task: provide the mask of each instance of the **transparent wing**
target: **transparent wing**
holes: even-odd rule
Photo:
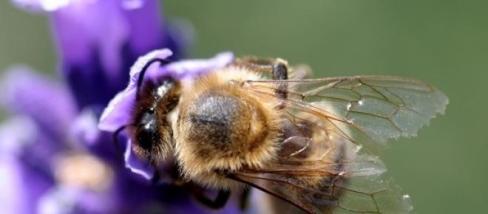
[[[244,85],[253,91],[263,94],[271,94],[278,84],[288,83],[288,101],[289,111],[293,114],[304,110],[329,123],[344,134],[351,141],[360,144],[378,143],[383,144],[390,138],[406,137],[415,136],[418,130],[429,123],[430,119],[444,112],[448,101],[447,97],[439,90],[428,84],[420,81],[406,78],[383,76],[355,76],[353,77],[342,77],[318,79],[278,81],[273,80],[253,81],[247,81]]]
[[[442,92],[423,82],[405,78],[382,76],[356,76],[319,79],[278,81],[270,80],[245,82],[243,86],[251,92],[271,99],[276,91],[285,83],[288,87],[287,91],[288,97],[284,101],[285,113],[284,137],[277,160],[262,168],[246,170],[235,175],[237,179],[252,185],[287,201],[311,213],[327,213],[333,211],[337,213],[407,213],[413,210],[408,197],[403,194],[398,186],[385,176],[386,169],[379,159],[360,148],[364,145],[371,146],[384,145],[387,140],[393,138],[414,136],[421,127],[427,125],[430,119],[444,112],[448,99]]]
[[[276,159],[263,167],[243,170],[236,175],[238,180],[249,184],[286,201],[310,213],[408,213],[412,211],[412,206],[408,197],[402,193],[400,188],[393,183],[385,174],[386,170],[385,166],[378,157],[364,152],[361,148],[345,137],[341,130],[331,124],[326,120],[317,120],[316,114],[305,109],[300,112],[290,113],[284,123],[283,133],[284,139],[280,144],[280,150]]]
[[[298,168],[291,163],[275,165],[270,165],[269,168],[244,171],[236,175],[237,179],[260,189],[299,207],[304,210],[310,213],[327,213],[331,212],[338,213],[407,213],[411,212],[413,208],[409,197],[401,192],[400,188],[384,176],[385,168],[379,159],[367,156],[363,156],[352,162],[326,163],[307,163],[308,167],[300,167]],[[324,168],[334,168],[339,165],[349,169],[342,171],[324,170]],[[314,185],[308,182],[321,178],[320,182]]]

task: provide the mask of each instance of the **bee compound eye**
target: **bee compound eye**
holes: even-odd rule
[[[137,144],[145,150],[151,150],[154,142],[158,139],[157,126],[155,119],[151,115],[153,114],[145,113],[142,118],[141,123],[138,127],[136,132]]]
[[[138,132],[137,137],[137,144],[145,150],[150,150],[152,149],[154,132],[151,130],[145,129],[143,128]]]

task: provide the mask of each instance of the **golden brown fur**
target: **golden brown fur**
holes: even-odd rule
[[[229,67],[198,79],[194,84],[183,85],[183,91],[178,114],[175,139],[176,155],[184,177],[192,180],[203,185],[220,188],[228,188],[236,184],[219,173],[234,172],[245,166],[258,168],[276,156],[281,112],[273,108],[279,103],[274,99],[265,100],[252,94],[245,93],[239,84],[244,80],[261,78],[257,74],[242,68]],[[230,135],[232,143],[223,145],[210,143],[209,137],[204,131],[193,137],[191,133],[196,131],[189,120],[190,113],[200,106],[191,105],[199,98],[208,94],[213,96],[236,97],[239,101],[238,107],[234,110],[237,116],[231,128],[232,132]]]

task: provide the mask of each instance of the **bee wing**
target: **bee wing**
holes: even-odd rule
[[[261,190],[284,200],[310,213],[327,213],[333,211],[336,213],[408,213],[412,211],[412,207],[408,195],[403,195],[398,187],[384,176],[385,169],[382,163],[376,158],[372,158],[369,156],[364,156],[352,162],[332,163],[307,163],[307,167],[298,167],[286,164],[270,165],[269,168],[243,171],[235,175],[236,180],[249,184]],[[337,167],[338,164],[349,169],[337,173],[320,169]],[[316,185],[311,185],[306,181],[318,178],[326,178]]]
[[[410,213],[413,209],[409,196],[402,193],[401,189],[386,175],[386,167],[378,157],[362,151],[362,150],[346,138],[342,137],[341,133],[331,130],[327,130],[327,139],[294,135],[290,136],[281,142],[279,156],[265,166],[258,168],[246,168],[235,175],[236,180],[246,183],[284,200],[310,213],[371,213]],[[316,130],[320,123],[307,124],[310,129]],[[300,125],[309,120],[294,121]]]
[[[360,148],[364,145],[374,150],[379,146],[385,145],[388,139],[414,136],[421,127],[427,125],[430,119],[444,112],[448,99],[441,91],[423,82],[405,78],[382,76],[355,76],[318,79],[245,81],[243,85],[250,92],[266,97],[272,97],[287,84],[287,97],[284,102],[290,123],[296,125],[300,133],[285,133],[286,137],[280,146],[281,150],[277,160],[262,168],[243,171],[235,175],[236,179],[249,184],[285,200],[311,213],[319,213],[331,211],[350,213],[406,213],[412,210],[409,198],[401,193],[400,188],[384,175],[386,170],[382,162],[374,156]],[[326,136],[321,138],[316,136]]]
[[[305,112],[331,125],[346,138],[350,141],[359,145],[382,145],[392,138],[416,136],[418,130],[429,123],[430,119],[444,112],[449,99],[439,90],[428,84],[421,81],[406,78],[387,76],[355,76],[351,77],[341,77],[317,79],[291,80],[272,80],[246,81],[243,86],[256,93],[271,95],[274,90],[279,90],[278,85],[288,84],[288,97],[286,101],[290,113],[295,116],[297,112]]]
[[[347,138],[333,126],[321,133],[323,127],[327,127],[327,121],[313,121],[309,119],[302,119],[295,115],[289,117],[294,120],[292,125],[301,128],[303,132],[289,134],[285,133],[286,137],[280,144],[280,150],[277,157],[261,168],[248,168],[237,172],[234,179],[248,184],[286,201],[310,213],[329,213],[333,211],[337,213],[410,213],[413,208],[408,195],[404,195],[399,187],[393,183],[386,174],[386,168],[382,161],[376,156],[366,152]],[[301,111],[303,117],[308,116]]]

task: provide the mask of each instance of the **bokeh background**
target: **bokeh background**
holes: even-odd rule
[[[193,24],[195,44],[189,53],[195,57],[207,57],[223,50],[230,50],[240,55],[277,56],[287,59],[292,63],[308,63],[318,76],[330,76],[364,74],[381,74],[414,77],[431,83],[444,91],[451,99],[445,116],[437,118],[414,139],[402,139],[393,143],[383,156],[396,182],[411,195],[418,213],[483,213],[488,203],[488,136],[487,132],[488,110],[488,18],[486,1],[424,0],[309,0],[305,1],[285,0],[210,1],[186,0],[184,1],[164,1],[164,12],[174,20],[185,20]],[[39,71],[56,74],[56,56],[46,16],[30,15],[16,9],[7,1],[0,1],[0,73],[12,64],[27,64]]]

